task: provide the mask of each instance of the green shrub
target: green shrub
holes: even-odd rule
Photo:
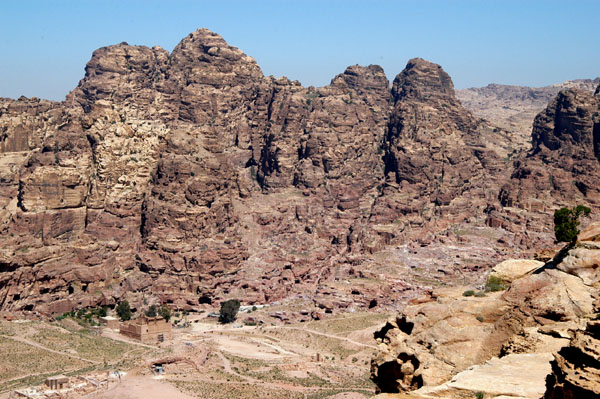
[[[475,295],[475,291],[473,290],[467,290],[463,292],[462,295],[466,297],[474,296]]]
[[[130,320],[132,315],[130,307],[128,301],[124,300],[117,305],[116,312],[117,314],[122,321],[125,321]]]
[[[484,297],[486,296],[484,291],[478,291],[473,295],[476,297]]]
[[[485,290],[487,292],[493,292],[502,291],[508,288],[507,287],[507,286],[501,278],[491,275],[488,279],[486,283]]]
[[[158,309],[156,305],[151,305],[145,313],[146,316],[149,317],[156,317],[158,314]]]
[[[162,318],[163,317],[168,323],[171,317],[171,311],[169,307],[165,305],[162,305],[159,310],[158,312]]]
[[[232,299],[221,303],[221,306],[219,318],[219,322],[224,324],[227,323],[232,323],[235,319],[238,311],[240,307],[240,303],[237,299]]]
[[[484,322],[484,317],[479,315],[479,316],[476,317],[476,319],[480,322]]]
[[[476,392],[475,394],[475,398],[478,399],[484,399],[485,396],[483,392]]]
[[[557,242],[575,242],[580,231],[579,231],[578,227],[580,223],[579,218],[581,215],[587,216],[591,213],[591,209],[583,205],[579,205],[571,209],[564,207],[555,211],[554,216],[554,225],[555,237]]]

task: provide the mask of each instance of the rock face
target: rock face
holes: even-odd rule
[[[394,81],[392,92],[393,110],[384,144],[386,182],[382,195],[377,202],[373,219],[379,221],[400,220],[400,233],[414,222],[422,225],[432,221],[439,224],[455,223],[482,214],[489,200],[486,185],[494,186],[494,180],[500,173],[498,154],[486,147],[480,131],[481,123],[462,107],[455,97],[452,81],[440,66],[421,59],[410,60],[406,68]]]
[[[555,359],[551,362],[552,371],[548,376],[546,382],[547,387],[544,398],[549,399],[600,398],[600,363],[599,359],[600,347],[600,321],[590,321],[584,330],[576,330],[569,345],[564,347],[555,355]]]
[[[521,159],[515,161],[515,167],[510,183],[500,192],[500,198],[503,205],[530,208],[540,205],[547,207],[576,203],[588,203],[596,207],[600,200],[599,188],[595,178],[600,168],[600,123],[598,112],[600,105],[600,98],[584,91],[569,89],[560,92],[547,108],[536,117],[532,135],[532,151]]]
[[[531,246],[540,246],[544,229],[539,227],[550,223],[546,215],[558,207],[585,204],[597,209],[600,198],[599,193],[600,187],[595,177],[600,170],[600,163],[597,153],[600,128],[599,119],[600,95],[575,89],[562,90],[545,110],[536,117],[532,134],[532,149],[515,160],[510,180],[500,190],[499,199],[503,209],[490,209],[488,222],[503,226],[528,240]]]
[[[254,60],[213,32],[202,28],[183,39],[170,54],[165,49],[120,44],[95,50],[79,85],[60,104],[36,99],[0,99],[0,309],[57,313],[84,306],[113,305],[123,297],[140,307],[147,295],[182,309],[233,297],[257,304],[295,297],[309,298],[317,308],[330,312],[337,308],[384,306],[433,288],[436,283],[479,278],[472,272],[508,254],[516,256],[531,243],[528,222],[535,221],[540,238],[549,233],[549,209],[532,214],[510,187],[529,187],[538,183],[524,174],[513,173],[507,156],[515,150],[508,133],[472,116],[456,99],[450,77],[438,65],[416,58],[395,78],[392,89],[379,66],[350,66],[323,88],[304,87],[286,78],[265,77]],[[558,99],[533,133],[538,147],[550,146],[547,151],[532,151],[529,158],[567,168],[564,157],[577,156],[568,172],[585,185],[586,200],[593,198],[597,186],[584,174],[593,171],[594,151],[577,155],[576,146],[597,142],[587,137],[596,97],[578,94],[573,101],[586,105],[583,114]],[[551,112],[565,114],[565,125],[578,131],[550,129]],[[452,256],[457,265],[438,266]],[[571,192],[564,191],[563,200],[571,200]],[[550,151],[553,157],[539,158]]]

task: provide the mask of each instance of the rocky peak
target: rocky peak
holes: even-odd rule
[[[382,68],[378,65],[370,65],[366,67],[358,65],[348,66],[343,73],[336,76],[331,82],[331,86],[340,87],[348,87],[361,93],[364,91],[376,91],[383,92],[389,90],[389,82]]]
[[[578,157],[595,158],[600,146],[600,137],[595,137],[593,115],[598,109],[598,102],[592,94],[586,91],[575,89],[567,89],[560,92],[552,101],[545,110],[540,113],[535,119],[532,134],[532,143],[534,152],[538,152],[546,148],[552,151],[560,150],[569,152]]]
[[[112,99],[116,101],[123,101],[138,98],[149,90],[154,90],[155,83],[163,79],[168,55],[167,51],[158,46],[151,48],[143,46],[132,46],[124,42],[117,45],[103,47],[95,51],[85,68],[85,76],[79,83],[77,88],[67,95],[67,101],[75,101],[81,105],[89,112],[92,104],[101,99]]]
[[[393,83],[392,94],[395,101],[408,97],[414,98],[420,100],[426,100],[432,97],[436,98],[441,97],[453,98],[453,102],[456,102],[453,83],[449,75],[443,70],[441,66],[426,60],[419,58],[412,58],[407,64],[405,68],[395,79]]]
[[[585,204],[595,209],[600,203],[600,187],[596,178],[600,169],[600,124],[596,118],[600,101],[589,92],[578,89],[568,89],[560,91],[547,107],[535,117],[532,133],[532,151],[518,158],[515,162],[511,180],[502,189],[499,196],[501,204],[506,207],[515,207],[531,211],[548,210],[563,206],[571,206],[575,204]],[[550,223],[552,218],[548,217],[546,223]]]
[[[238,84],[251,79],[260,80],[263,76],[259,66],[253,58],[248,56],[239,49],[228,44],[220,35],[203,28],[191,33],[178,44],[173,51],[170,58],[170,64],[171,72],[177,77],[179,71],[185,73],[185,81],[179,82],[183,87],[196,83],[217,86],[224,86],[230,84]]]

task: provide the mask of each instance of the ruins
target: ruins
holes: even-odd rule
[[[146,344],[151,344],[163,342],[172,339],[172,326],[163,318],[159,316],[155,317],[141,316],[138,319],[122,323],[120,327],[120,332],[121,334],[139,341]]]

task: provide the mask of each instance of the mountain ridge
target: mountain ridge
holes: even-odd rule
[[[62,103],[27,99],[2,101],[0,107],[1,197],[0,309],[59,313],[84,306],[112,305],[125,298],[140,308],[148,295],[183,310],[232,297],[244,298],[248,304],[303,298],[320,312],[405,302],[437,283],[480,278],[477,271],[508,255],[529,251],[540,243],[550,244],[550,210],[511,207],[500,193],[507,183],[516,184],[513,161],[520,162],[528,148],[522,143],[512,143],[510,133],[475,117],[455,98],[452,81],[439,65],[413,58],[395,80],[391,90],[381,66],[350,66],[323,88],[304,87],[286,78],[265,77],[255,61],[211,31],[202,28],[184,38],[170,54],[163,49],[123,44],[96,49],[86,67],[86,75]],[[569,202],[573,187],[565,187],[556,205]],[[581,116],[587,127],[593,115]],[[448,259],[461,259],[461,264],[448,264]],[[550,162],[561,163],[562,154]]]

